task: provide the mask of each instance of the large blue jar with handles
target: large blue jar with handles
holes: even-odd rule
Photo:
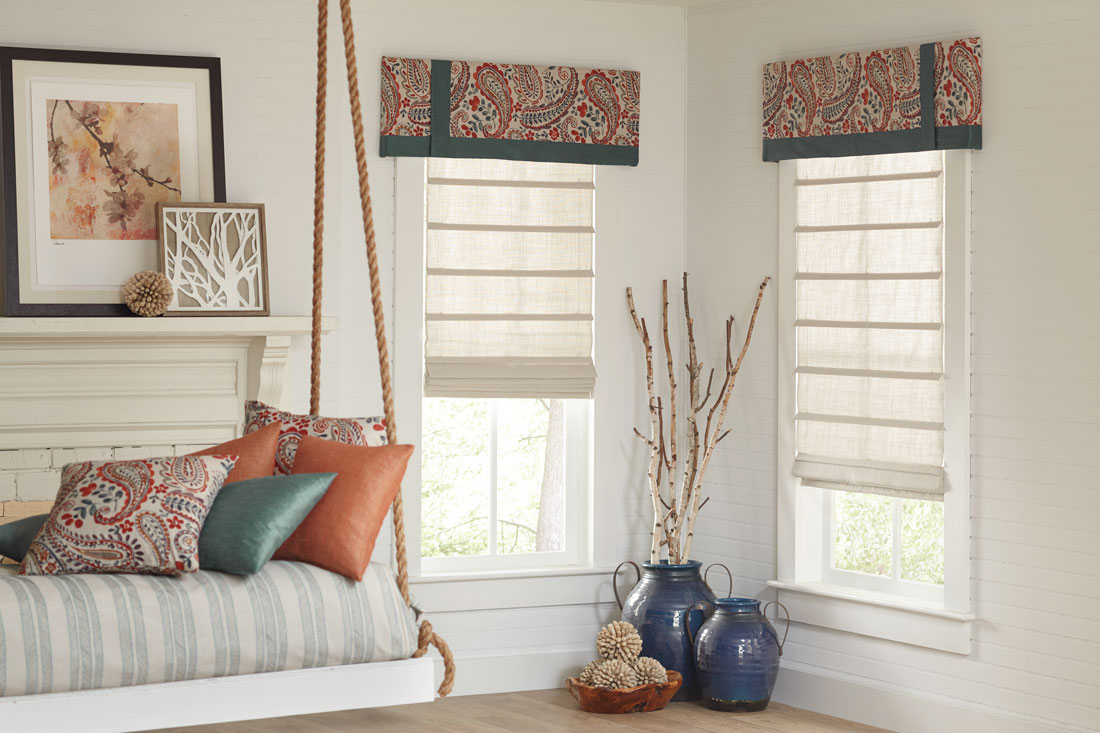
[[[751,712],[764,710],[768,705],[777,678],[786,630],[781,641],[765,614],[768,606],[776,603],[786,612],[786,608],[776,602],[770,602],[761,611],[761,601],[750,598],[722,598],[715,601],[713,611],[695,636],[694,651],[696,666],[704,703],[711,709],[735,712]],[[706,604],[699,604],[693,608],[706,611]]]
[[[713,609],[716,597],[706,582],[700,561],[692,561],[683,564],[645,563],[639,571],[637,564],[627,561],[616,568],[616,581],[619,568],[627,564],[634,566],[640,579],[624,600],[620,599],[619,591],[616,584],[615,595],[620,607],[622,620],[635,626],[643,640],[642,654],[657,659],[665,668],[678,671],[683,677],[683,683],[673,701],[698,700],[702,694],[697,680],[692,645],[688,634],[701,628],[707,612]]]

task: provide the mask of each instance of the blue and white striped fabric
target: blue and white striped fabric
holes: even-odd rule
[[[390,568],[373,562],[360,583],[304,563],[275,561],[253,576],[239,576],[207,571],[176,577],[133,575],[79,575],[19,577],[16,566],[0,566],[0,695],[8,696],[93,689],[409,658],[416,649],[417,633],[414,616],[399,594]]]

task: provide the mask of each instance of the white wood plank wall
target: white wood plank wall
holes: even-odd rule
[[[991,720],[997,711],[1017,718],[990,725],[989,730],[1031,730],[1049,725],[1071,730],[1100,730],[1100,329],[1100,205],[1100,138],[1095,134],[1100,106],[1100,5],[1093,0],[1012,1],[790,0],[741,0],[688,11],[688,258],[713,325],[732,307],[743,324],[754,281],[776,268],[777,166],[760,162],[760,66],[774,59],[981,34],[983,38],[984,150],[973,154],[972,391],[972,543],[973,653],[965,657],[796,624],[783,660],[802,686],[844,680],[863,696],[822,696],[821,706],[849,718],[878,715],[878,725],[918,731],[933,725],[899,707],[891,713],[871,702],[894,691],[913,695],[927,702],[962,706]],[[766,594],[762,583],[774,575],[775,511],[775,300],[769,299],[734,403],[736,432],[725,442],[712,477],[716,498],[700,521],[699,549],[732,563],[741,593]],[[975,730],[936,723],[940,730]]]

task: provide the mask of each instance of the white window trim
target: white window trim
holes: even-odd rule
[[[566,469],[575,487],[574,505],[578,510],[567,516],[567,531],[572,531],[575,538],[575,554],[563,558],[560,566],[534,565],[534,560],[517,560],[511,568],[496,562],[490,570],[473,558],[462,568],[426,567],[420,552],[421,458],[418,439],[402,484],[408,568],[411,583],[418,588],[417,593],[434,599],[432,588],[447,588],[439,582],[486,580],[485,592],[499,587],[483,599],[495,608],[515,595],[511,588],[503,589],[498,584],[514,585],[516,578],[581,576],[567,586],[578,589],[577,594],[589,599],[595,596],[597,588],[607,584],[607,569],[594,567],[592,535],[595,508],[592,490],[593,461],[589,446],[566,446],[575,458]],[[396,419],[402,435],[420,436],[421,432],[424,373],[424,258],[426,198],[425,158],[395,158],[394,163],[394,323],[392,344]],[[592,436],[593,409],[567,412],[567,441],[578,436],[576,429],[583,422],[586,436]],[[468,603],[445,601],[448,610],[473,610]],[[441,610],[439,603],[427,603],[426,607]],[[524,600],[518,606],[535,605]]]
[[[565,412],[565,474],[564,479],[565,503],[564,534],[566,549],[556,552],[511,554],[499,553],[495,555],[420,558],[420,566],[425,577],[443,574],[468,573],[494,574],[500,571],[578,566],[578,559],[587,556],[582,527],[586,526],[586,503],[582,487],[586,486],[588,455],[587,437],[590,433],[591,418],[588,400],[567,400]],[[420,467],[418,463],[417,470],[419,479]],[[495,498],[491,497],[490,503],[495,503]]]
[[[970,150],[945,153],[945,312],[945,484],[944,505],[945,580],[942,603],[822,582],[823,523],[821,490],[803,487],[793,473],[795,453],[795,383],[790,377],[795,369],[795,161],[779,162],[778,351],[779,374],[777,447],[778,515],[777,579],[769,583],[800,622],[968,655],[970,648],[969,622],[975,618],[970,611],[970,237]]]

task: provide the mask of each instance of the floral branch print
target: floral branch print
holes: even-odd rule
[[[50,113],[48,149],[52,165],[51,172],[54,175],[64,175],[67,171],[66,167],[70,161],[67,155],[69,149],[67,144],[55,136],[54,127],[54,118],[58,104],[56,99]]]
[[[137,216],[145,200],[144,194],[131,188],[131,176],[137,176],[151,188],[156,185],[180,194],[180,189],[172,186],[172,177],[158,179],[150,173],[149,166],[140,166],[136,159],[135,151],[125,149],[120,143],[116,134],[110,141],[104,139],[101,124],[101,109],[99,104],[85,101],[78,110],[69,100],[63,100],[72,117],[92,138],[96,144],[111,184],[118,191],[103,189],[110,200],[103,207],[110,223],[117,223],[123,230],[127,230],[127,223]],[[54,136],[53,121],[60,100],[55,100],[50,116],[50,139],[49,146],[53,173],[62,175],[66,172],[65,165],[69,162],[65,155],[67,148],[66,144]]]

